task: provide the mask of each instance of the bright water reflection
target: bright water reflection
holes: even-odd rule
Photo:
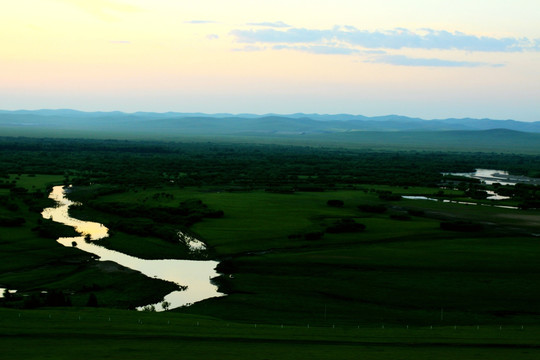
[[[73,227],[82,235],[78,237],[59,238],[57,241],[63,245],[69,247],[73,246],[75,241],[77,247],[82,250],[99,256],[101,261],[112,261],[123,266],[140,272],[149,277],[173,282],[181,286],[187,286],[187,290],[175,291],[165,296],[164,301],[170,303],[169,309],[189,305],[202,300],[226,295],[217,291],[217,286],[213,285],[209,280],[219,275],[215,270],[218,262],[214,261],[202,261],[169,259],[157,260],[146,260],[131,256],[93,244],[91,240],[98,240],[108,236],[108,229],[101,224],[93,222],[83,221],[69,217],[68,208],[75,203],[66,198],[62,186],[55,186],[49,197],[57,202],[58,206],[45,209],[42,213],[42,217]],[[164,310],[160,303],[154,305],[157,311]]]
[[[511,175],[506,171],[501,170],[485,169],[476,169],[475,172],[467,173],[449,173],[446,175],[451,175],[460,176],[478,179],[484,182],[488,185],[491,185],[495,183],[498,183],[502,185],[514,185],[518,183],[540,184],[540,179],[531,178],[525,176]]]
[[[0,288],[0,298],[4,298],[4,295],[7,289],[5,288]],[[16,290],[8,290],[10,294],[14,294],[18,291]]]

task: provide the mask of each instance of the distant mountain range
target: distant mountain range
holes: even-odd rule
[[[456,119],[455,118],[427,120],[396,115],[369,117],[358,115],[343,114],[329,115],[296,113],[287,115],[269,114],[262,115],[246,114],[226,114],[182,113],[172,112],[162,113],[140,112],[133,113],[113,112],[84,112],[67,109],[58,110],[28,110],[10,111],[0,110],[0,135],[3,130],[21,128],[37,130],[53,129],[79,131],[155,133],[161,132],[165,134],[177,133],[185,135],[195,134],[208,135],[244,135],[281,134],[285,135],[338,133],[362,131],[394,132],[427,131],[472,131],[502,129],[534,133],[540,133],[540,122],[523,122],[512,120],[475,119],[470,118]]]

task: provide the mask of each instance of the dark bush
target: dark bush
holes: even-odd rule
[[[304,239],[310,241],[315,240],[319,240],[323,237],[324,233],[322,232],[312,232],[304,234]]]
[[[52,290],[51,290],[47,292],[45,297],[44,306],[59,306],[57,307],[72,306],[71,301],[68,295],[60,291]]]
[[[364,224],[358,223],[353,219],[343,218],[338,221],[331,226],[327,227],[326,232],[331,233],[350,233],[359,232],[364,231],[366,227]]]
[[[37,231],[40,237],[52,239],[56,239],[60,237],[72,237],[80,235],[73,228],[65,225],[54,222],[48,219],[43,219],[39,225],[32,229],[33,231]]]
[[[98,303],[96,295],[94,293],[90,293],[89,296],[86,306],[91,307],[98,307]]]
[[[336,207],[340,208],[344,206],[344,202],[341,200],[332,199],[327,201],[327,205],[332,207]]]

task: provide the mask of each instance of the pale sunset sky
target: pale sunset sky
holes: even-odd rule
[[[0,15],[0,110],[69,108],[87,111],[127,111],[234,113],[349,113],[370,116],[395,114],[426,118],[467,117],[540,121],[540,0],[380,0],[308,0],[195,0],[3,0]]]

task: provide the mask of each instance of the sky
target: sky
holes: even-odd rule
[[[0,16],[0,110],[69,108],[87,111],[126,111],[285,114],[298,112],[328,114],[350,113],[371,116],[397,114],[428,119],[462,117],[540,121],[540,0],[380,0],[286,0],[190,0],[3,0]]]

